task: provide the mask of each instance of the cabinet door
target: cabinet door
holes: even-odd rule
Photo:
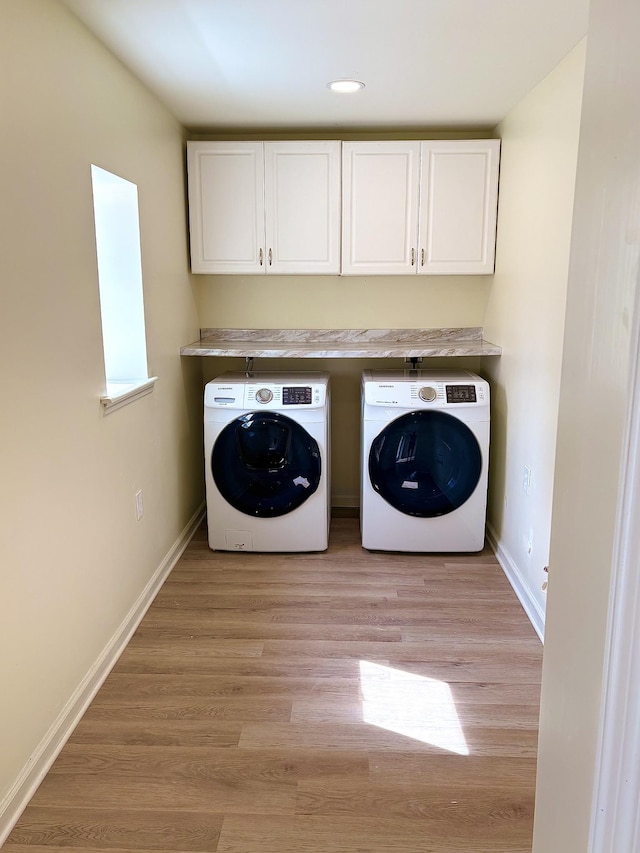
[[[493,272],[494,266],[500,140],[456,140],[423,142],[421,162],[419,274],[485,274]]]
[[[416,272],[420,142],[343,142],[343,155],[342,274],[413,274]]]
[[[262,142],[189,142],[187,146],[191,255],[191,268],[194,273],[249,273],[264,272],[264,159]]]
[[[266,248],[266,273],[337,274],[340,270],[340,141],[302,141],[298,142],[265,142]]]

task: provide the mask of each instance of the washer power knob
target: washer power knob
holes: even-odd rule
[[[419,389],[419,396],[422,401],[427,402],[431,402],[435,400],[437,396],[437,392],[436,389],[430,386],[426,386]]]
[[[273,398],[273,394],[271,390],[267,388],[260,388],[256,393],[256,400],[260,403],[266,404],[270,402]]]

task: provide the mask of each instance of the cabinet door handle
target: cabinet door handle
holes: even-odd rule
[[[411,265],[414,266],[415,264],[415,250],[413,247],[411,250]]]
[[[269,264],[271,267],[272,263],[272,250],[270,247],[268,255],[269,259]]]
[[[424,266],[425,260],[425,251],[423,247],[421,250],[421,266]]]
[[[260,248],[259,253],[259,261],[261,267],[263,264],[263,250],[264,249]]]

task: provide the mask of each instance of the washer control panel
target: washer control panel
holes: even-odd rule
[[[314,404],[314,390],[312,386],[283,386],[280,388],[263,387],[258,389],[255,394],[255,400],[260,404],[264,405],[270,403],[277,397],[281,400],[282,406],[311,406]],[[315,402],[319,403],[319,393],[315,394]]]
[[[255,374],[239,382],[235,376],[229,378],[222,376],[217,380],[208,383],[205,389],[205,407],[251,410],[313,409],[325,406],[327,399],[327,381],[312,381],[312,375],[300,377],[300,382],[293,381],[275,382],[272,376]]]
[[[323,386],[312,384],[289,384],[285,385],[254,383],[248,381],[244,391],[244,407],[248,409],[253,408],[279,409],[288,408],[313,408],[323,405],[325,400],[325,390]]]

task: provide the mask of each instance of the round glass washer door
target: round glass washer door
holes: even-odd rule
[[[318,488],[322,470],[320,450],[317,442],[300,424],[281,414],[272,412],[253,412],[238,417],[223,428],[214,444],[211,460],[212,475],[218,489],[225,500],[242,513],[255,517],[271,518],[284,515],[300,507]]]
[[[378,494],[395,509],[407,515],[425,518],[441,516],[456,510],[468,500],[478,484],[482,469],[482,454],[477,440],[467,425],[451,415],[438,411],[414,411],[401,416],[386,426],[373,441],[369,454],[368,469],[371,485]]]

